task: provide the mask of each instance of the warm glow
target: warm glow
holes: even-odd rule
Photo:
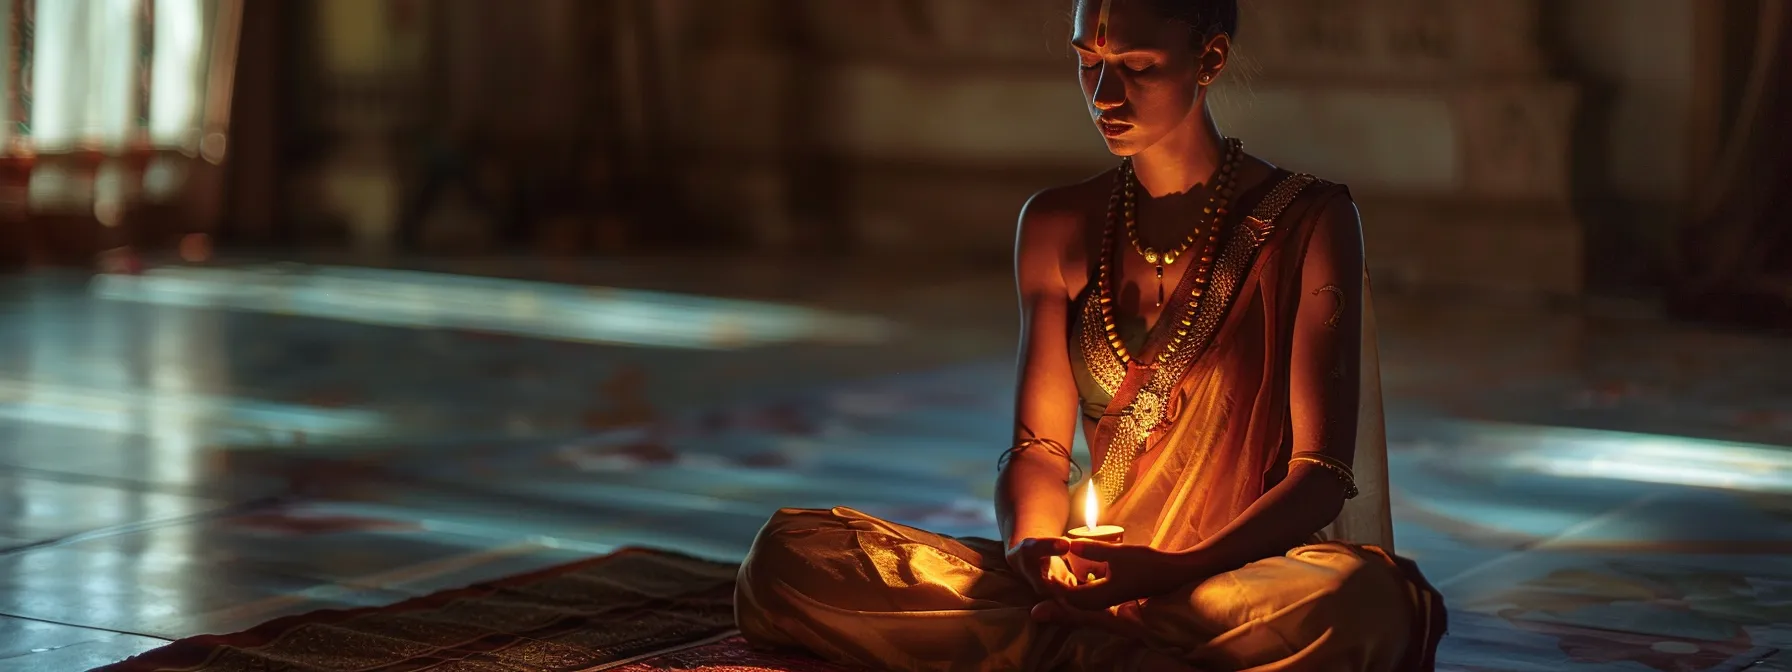
[[[1093,530],[1097,527],[1098,511],[1098,504],[1095,486],[1092,479],[1088,483],[1085,489],[1086,493],[1084,507],[1085,525],[1087,529]]]

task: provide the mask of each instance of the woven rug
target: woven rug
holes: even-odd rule
[[[817,662],[754,652],[733,635],[732,593],[736,567],[658,551],[632,549],[563,566],[412,599],[386,607],[322,611],[278,619],[236,634],[199,636],[179,641],[99,670],[106,672],[356,671],[511,672],[598,670],[832,670]]]
[[[852,668],[835,665],[814,658],[757,650],[748,646],[743,638],[734,633],[727,634],[598,668],[610,672],[649,672],[659,670],[678,670],[692,672],[860,672],[863,668]]]

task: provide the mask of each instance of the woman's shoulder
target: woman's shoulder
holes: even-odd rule
[[[1264,189],[1273,190],[1280,187],[1292,190],[1299,188],[1293,195],[1298,199],[1318,197],[1329,201],[1340,197],[1347,201],[1351,199],[1347,185],[1314,174],[1302,171],[1296,167],[1279,166],[1254,155],[1246,154],[1246,163],[1242,168],[1243,177],[1253,178],[1246,181],[1261,184]]]
[[[1315,223],[1334,220],[1348,220],[1353,223],[1357,217],[1356,205],[1347,185],[1293,168],[1278,166],[1255,156],[1247,156],[1246,173],[1255,173],[1263,191],[1258,207],[1267,205],[1277,210],[1296,214],[1305,213],[1301,219]]]
[[[1023,227],[1030,222],[1037,221],[1042,225],[1087,220],[1090,216],[1104,214],[1107,201],[1114,191],[1115,169],[1107,169],[1074,183],[1051,187],[1038,191],[1028,198],[1021,211],[1021,223]]]
[[[1363,251],[1361,219],[1355,202],[1346,185],[1294,169],[1276,166],[1251,156],[1262,178],[1258,183],[1262,193],[1251,216],[1273,220],[1273,231],[1266,240],[1267,249],[1280,251],[1288,266],[1312,277],[1328,277],[1333,267],[1361,266]],[[1315,248],[1323,250],[1323,254],[1308,254]]]
[[[1043,246],[1056,248],[1066,243],[1080,241],[1092,223],[1105,217],[1107,203],[1113,191],[1114,169],[1108,169],[1077,182],[1040,190],[1027,199],[1020,212],[1018,226],[1018,244],[1023,248]]]
[[[1099,234],[1100,223],[1104,221],[1115,178],[1115,170],[1109,169],[1078,182],[1040,190],[1027,200],[1020,213],[1016,241],[1016,264],[1022,283],[1044,283],[1049,279],[1053,291],[1062,290],[1068,293],[1076,288],[1073,279],[1084,265],[1088,247],[1095,244],[1091,237]]]

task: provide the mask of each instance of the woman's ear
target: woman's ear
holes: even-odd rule
[[[1202,48],[1198,64],[1198,79],[1202,85],[1208,85],[1217,80],[1229,61],[1231,44],[1229,36],[1224,33],[1219,33],[1207,39]]]

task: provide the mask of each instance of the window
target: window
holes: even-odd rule
[[[151,147],[198,152],[209,122],[207,98],[211,84],[213,37],[221,10],[235,13],[234,0],[0,0],[7,29],[0,32],[0,62],[6,65],[3,87],[5,124],[0,124],[0,146],[54,153],[77,149],[95,149],[108,152],[146,141]]]

